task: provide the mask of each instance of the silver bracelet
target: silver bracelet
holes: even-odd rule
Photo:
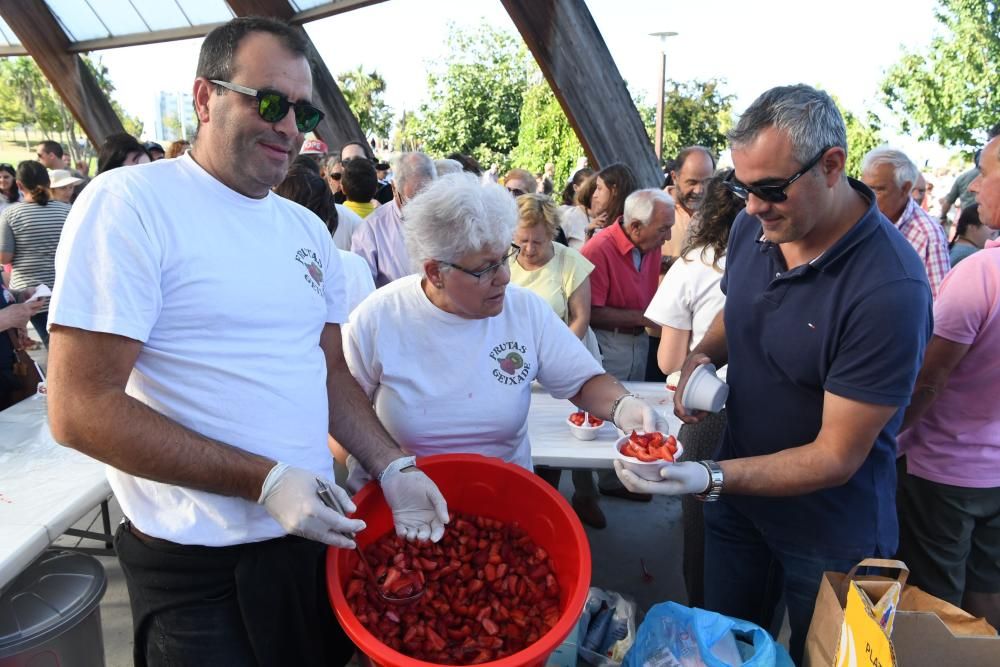
[[[630,397],[635,398],[639,398],[635,393],[626,393],[615,399],[611,406],[610,413],[612,423],[618,428],[617,412],[623,400]]]

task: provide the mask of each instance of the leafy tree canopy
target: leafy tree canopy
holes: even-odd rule
[[[422,107],[418,116],[407,123],[406,141],[421,145],[425,151],[440,156],[455,151],[475,156],[485,167],[494,162],[506,165],[507,156],[517,143],[522,104],[529,77],[535,67],[523,44],[510,33],[482,23],[475,31],[465,32],[452,25],[449,32],[447,56],[429,75],[430,102]]]
[[[512,165],[537,173],[542,172],[549,161],[555,165],[555,195],[574,174],[578,158],[586,155],[568,119],[548,83],[539,72],[534,82],[525,93],[521,114],[517,145],[511,154]]]
[[[387,137],[392,119],[392,111],[383,99],[386,88],[385,80],[377,71],[365,72],[362,66],[358,66],[356,69],[344,72],[337,76],[338,85],[352,111],[358,119],[362,131],[368,136]]]
[[[949,146],[977,146],[985,137],[985,131],[1000,120],[1000,5],[994,0],[939,0],[934,16],[944,29],[943,34],[936,36],[926,50],[906,52],[898,63],[891,68],[882,84],[882,92],[886,104],[901,117],[901,126],[904,133],[919,128],[920,139],[935,139]]]

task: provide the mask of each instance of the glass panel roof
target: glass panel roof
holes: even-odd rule
[[[224,0],[46,0],[47,4],[66,31],[68,38],[74,42],[106,38],[147,32],[181,28],[228,21],[234,15]],[[0,30],[0,40],[5,36]]]
[[[329,2],[329,0],[290,0],[291,5],[293,6],[296,12],[300,12],[317,7],[321,5],[330,4],[338,4],[335,2]]]
[[[4,20],[0,17],[0,46],[20,46],[20,41]]]

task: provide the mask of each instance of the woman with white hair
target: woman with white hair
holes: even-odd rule
[[[662,417],[649,405],[633,395],[603,370],[579,339],[545,301],[529,290],[510,285],[510,261],[520,250],[510,242],[519,214],[514,200],[503,187],[494,184],[480,185],[472,175],[454,173],[436,181],[412,200],[404,211],[406,245],[416,274],[395,281],[377,291],[354,311],[345,339],[345,357],[352,373],[372,400],[379,418],[398,443],[412,455],[467,452],[494,456],[532,470],[527,424],[532,381],[537,379],[554,397],[566,399],[625,430],[666,431]],[[349,484],[356,489],[362,469],[354,468]]]

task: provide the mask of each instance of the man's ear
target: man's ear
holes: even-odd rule
[[[836,146],[827,150],[819,163],[824,179],[830,187],[836,184],[845,170],[846,162],[846,151],[842,147]]]
[[[209,107],[209,100],[213,93],[215,84],[213,84],[205,78],[200,77],[195,80],[193,90],[193,98],[196,114],[200,123],[209,122],[210,118]]]

